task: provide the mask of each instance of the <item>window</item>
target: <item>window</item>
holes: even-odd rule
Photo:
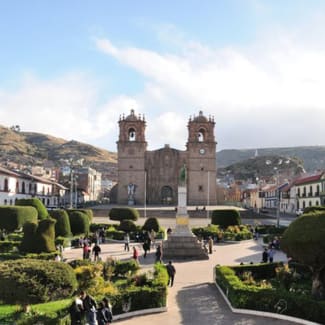
[[[205,140],[205,131],[202,127],[197,134],[198,143],[199,142],[204,142]]]
[[[16,185],[16,193],[19,193],[19,183],[17,180]]]
[[[29,193],[33,192],[32,191],[32,184],[30,182],[28,187],[29,189]]]
[[[7,199],[4,200],[4,205],[7,205]]]
[[[47,199],[47,206],[51,205],[50,204],[50,199]]]
[[[14,204],[13,203],[12,199],[10,199],[10,205]]]
[[[136,139],[136,132],[134,128],[130,128],[128,132],[128,137],[129,141],[135,141]]]
[[[203,186],[201,185],[198,186],[198,191],[201,192],[203,191]]]
[[[45,192],[45,186],[43,186],[42,189],[42,193],[44,196]]]
[[[22,193],[25,194],[25,182],[22,182]]]
[[[309,207],[313,206],[312,205],[312,202],[310,200],[309,202]]]
[[[4,191],[9,192],[8,185],[8,181],[7,177],[4,181]]]
[[[298,197],[300,197],[300,189],[299,187],[297,193]]]

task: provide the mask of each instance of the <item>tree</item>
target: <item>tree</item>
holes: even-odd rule
[[[317,211],[317,212],[305,214],[292,222],[284,233],[281,242],[281,248],[288,256],[299,262],[308,266],[312,272],[312,296],[318,300],[325,299],[325,240],[324,242],[325,234],[325,212]]]

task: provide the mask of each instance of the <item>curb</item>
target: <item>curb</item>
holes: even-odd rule
[[[122,314],[117,315],[112,317],[114,321],[119,320],[125,319],[137,316],[143,316],[143,315],[159,313],[165,312],[169,309],[166,307],[158,307],[160,308],[155,308],[139,310]]]
[[[277,319],[284,320],[292,322],[299,324],[310,325],[320,325],[320,323],[317,323],[302,319],[291,316],[290,316],[268,312],[259,311],[246,309],[233,308],[230,302],[222,290],[216,282],[214,283],[221,294],[226,303],[233,313],[252,315],[260,316],[265,317]]]

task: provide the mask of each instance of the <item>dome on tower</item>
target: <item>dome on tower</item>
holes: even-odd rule
[[[204,116],[202,111],[200,111],[199,114],[200,115],[193,118],[193,122],[200,122],[198,123],[204,122],[208,122],[208,119]]]
[[[125,119],[125,120],[130,121],[137,121],[138,119],[136,115],[135,116],[135,112],[132,108],[130,114],[131,115],[128,115]]]

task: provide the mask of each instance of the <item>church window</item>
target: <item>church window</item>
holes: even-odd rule
[[[136,132],[134,128],[130,128],[128,132],[128,135],[129,141],[135,141],[136,139]]]
[[[201,128],[198,133],[197,136],[199,142],[204,142],[205,140],[205,130],[202,128]]]
[[[201,192],[203,191],[203,186],[201,185],[198,186],[198,191]]]
[[[132,169],[133,167],[133,165],[130,165],[129,168]]]

